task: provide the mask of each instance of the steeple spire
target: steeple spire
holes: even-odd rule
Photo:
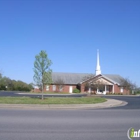
[[[96,72],[95,70],[96,74],[97,75],[101,74],[100,64],[99,55],[99,50],[97,50],[97,59]]]

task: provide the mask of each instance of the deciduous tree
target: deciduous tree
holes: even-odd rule
[[[43,49],[39,54],[35,56],[34,69],[34,77],[33,77],[35,82],[37,86],[41,88],[42,92],[42,100],[43,98],[43,94],[44,86],[46,85],[50,85],[52,83],[52,79],[51,77],[52,69],[51,71],[50,67],[52,63],[53,62],[49,59],[47,54],[45,50],[44,52]]]
[[[127,94],[129,91],[129,93],[136,89],[137,87],[136,83],[134,83],[128,78],[124,78],[123,80],[122,78],[121,85],[122,85],[125,90],[126,88]]]

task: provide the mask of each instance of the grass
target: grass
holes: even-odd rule
[[[106,101],[106,99],[98,97],[89,97],[73,98],[44,98],[44,100],[42,100],[39,98],[23,97],[0,97],[0,104],[92,104],[101,103]]]

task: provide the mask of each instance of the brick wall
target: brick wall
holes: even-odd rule
[[[122,93],[120,91],[121,87],[115,84],[114,87],[114,92],[117,93]],[[127,91],[124,87],[123,89],[123,93],[121,94],[125,94],[123,95],[128,94],[129,94],[129,90]]]
[[[72,92],[74,88],[75,89],[77,86],[78,85],[64,85],[62,91],[61,92],[69,93],[69,90],[70,86],[72,86]],[[46,89],[46,85],[44,88],[44,92],[55,92],[60,92],[58,88],[58,86],[56,86],[56,90],[54,91],[53,90],[53,85],[49,85],[49,90],[47,91]],[[34,89],[34,92],[42,92],[38,89]]]
[[[69,93],[69,90],[70,86],[72,86],[73,90],[74,89],[78,86],[76,85],[64,85],[63,88],[62,92],[61,90],[62,94],[64,92],[65,93]],[[57,87],[56,90],[57,91],[53,91],[53,85],[50,85],[49,87],[49,91],[46,91],[46,85],[44,88],[44,92],[56,92],[60,92],[58,89]],[[120,89],[121,87],[116,84],[114,86],[114,93],[120,93]],[[85,86],[83,83],[80,88],[81,93],[85,93],[89,91],[85,91]],[[128,92],[124,87],[122,95],[123,94],[129,94],[129,90]],[[42,92],[38,89],[34,89],[34,92]]]

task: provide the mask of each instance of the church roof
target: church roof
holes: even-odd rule
[[[53,72],[52,75],[52,79],[54,84],[56,80],[57,81],[61,79],[64,83],[65,84],[77,84],[84,81],[87,77],[94,77],[95,75],[96,74],[84,73],[65,73],[57,72]],[[113,74],[104,74],[101,76],[103,76],[108,79],[120,85],[121,85],[121,83],[123,79],[124,78],[119,75]]]
[[[54,84],[56,80],[57,81],[61,79],[64,83],[65,84],[77,84],[84,80],[85,77],[89,75],[90,75],[92,74],[82,73],[65,73],[53,72],[52,75],[52,79]]]
[[[115,74],[103,74],[103,76],[108,77],[106,78],[110,79],[120,85],[121,85],[124,79],[124,78],[119,75]]]

